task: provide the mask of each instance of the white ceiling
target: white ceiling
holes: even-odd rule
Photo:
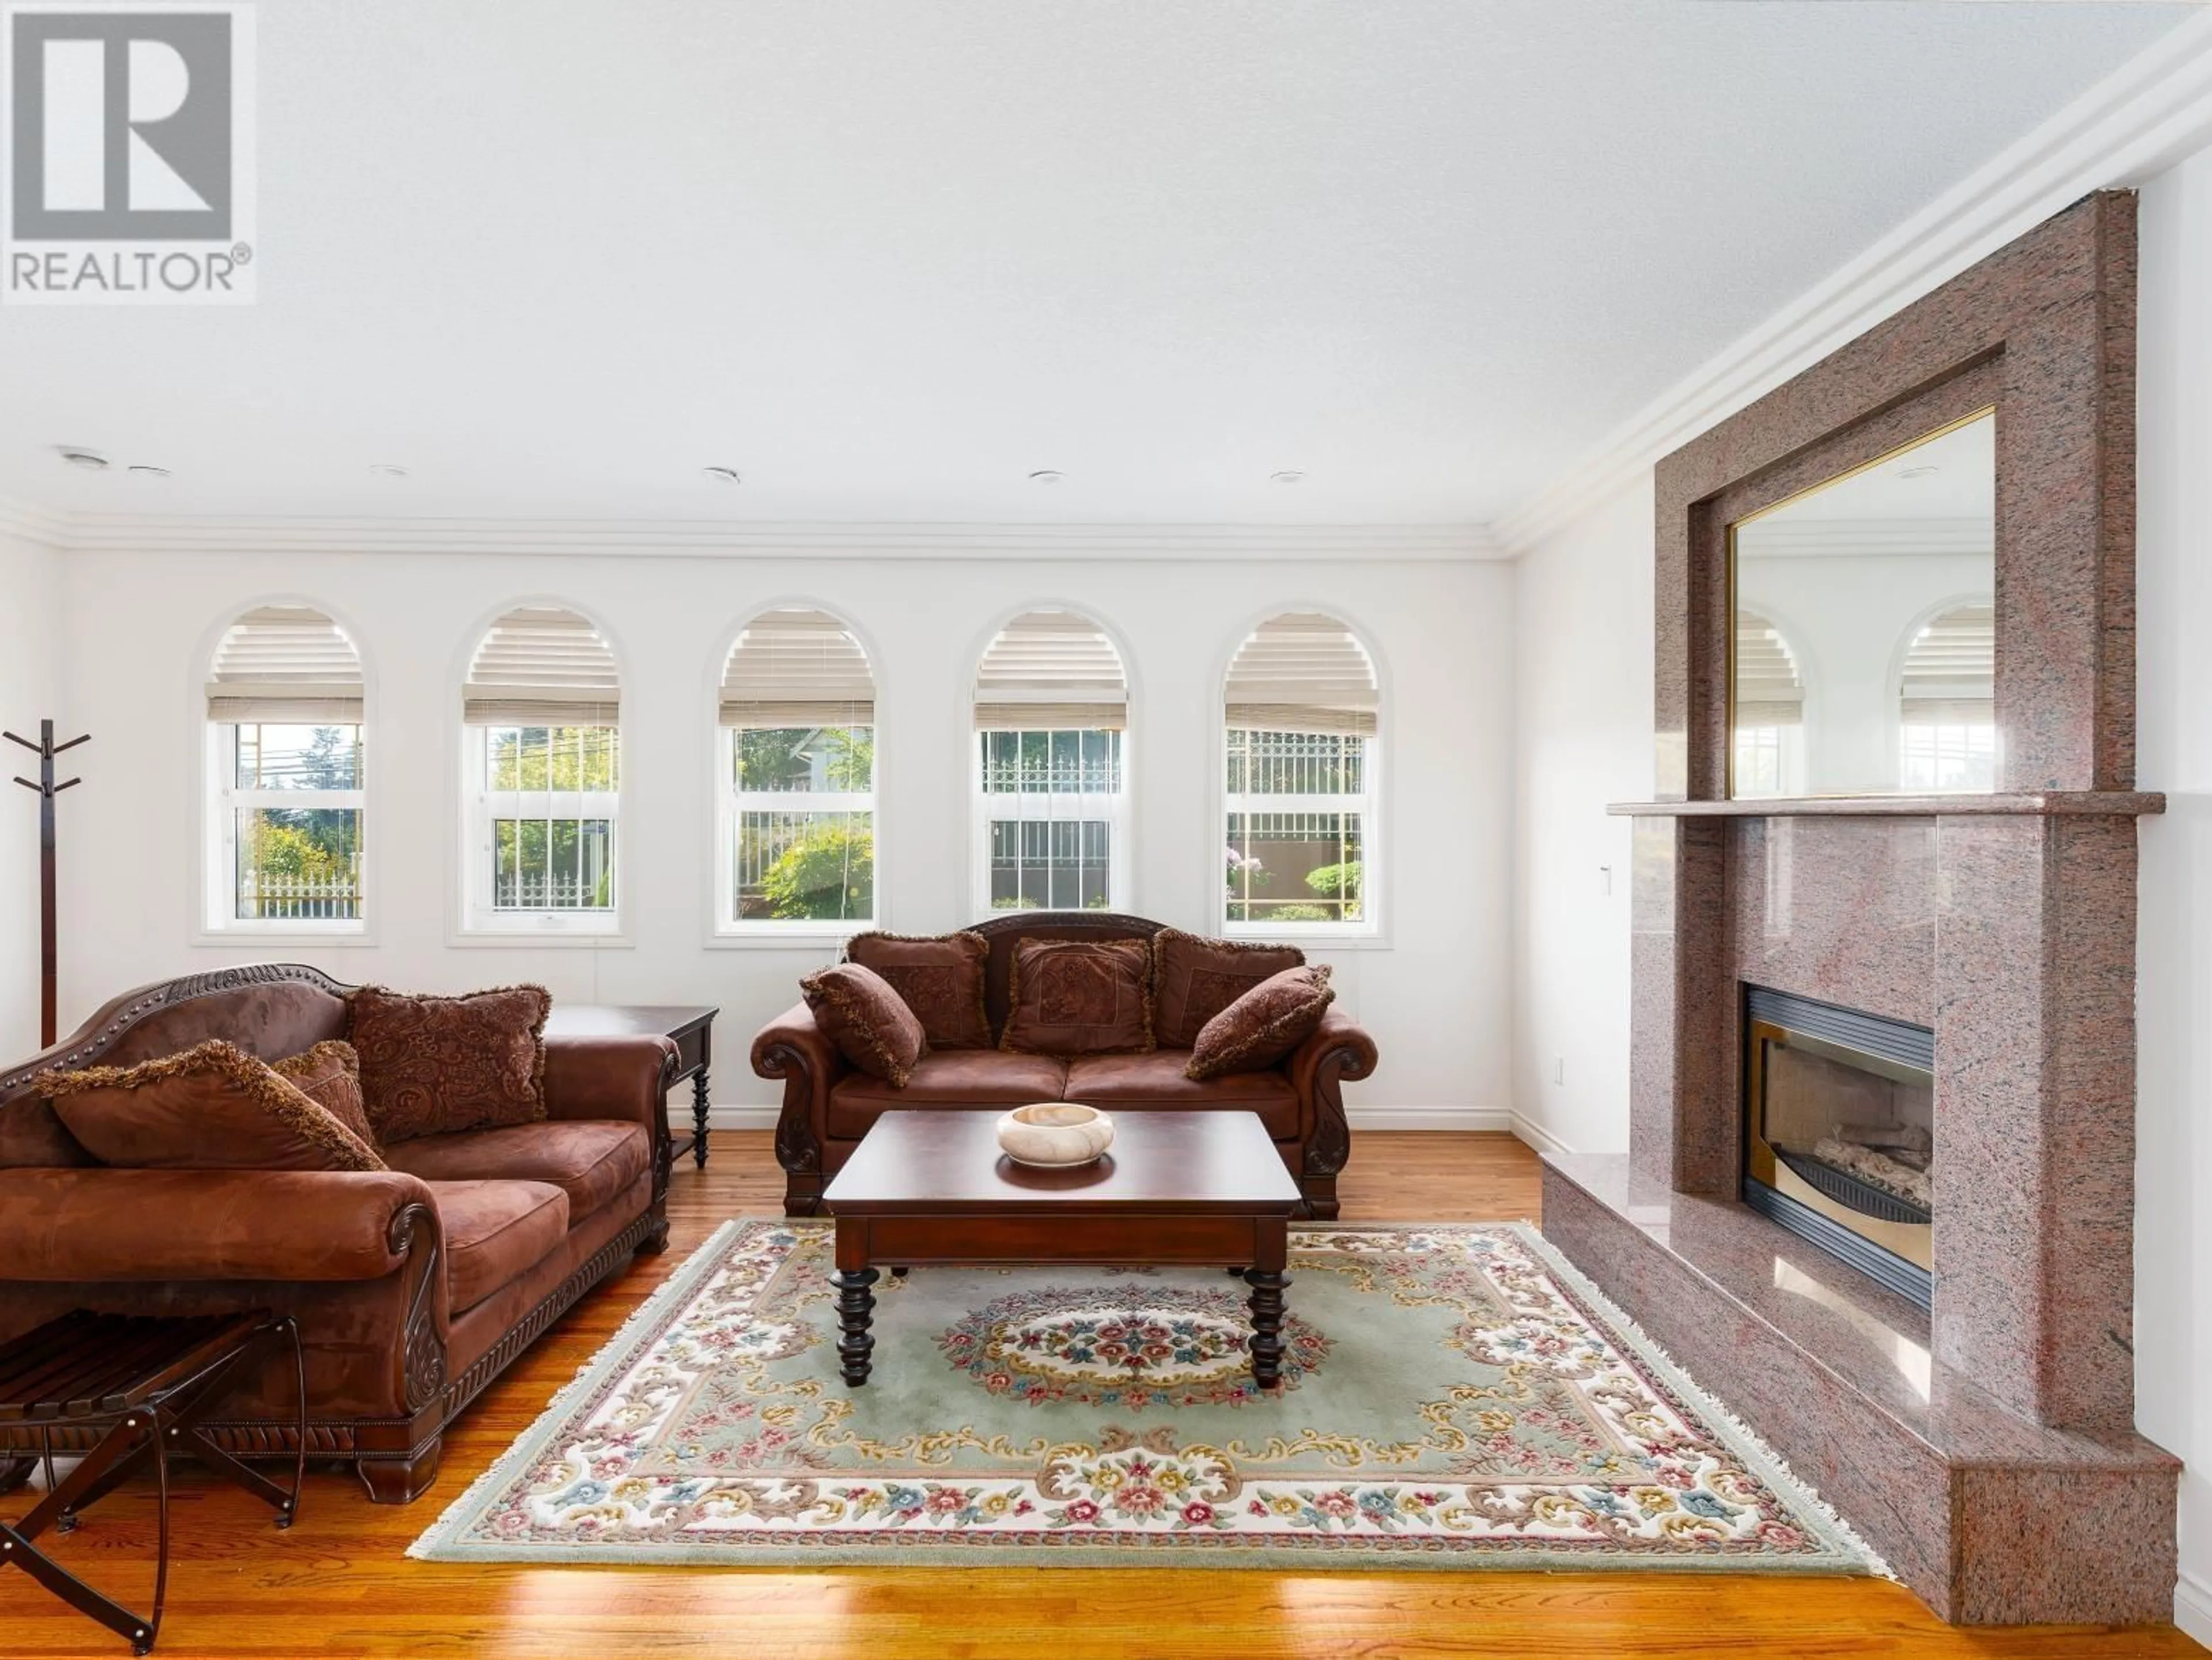
[[[52,511],[795,520],[1484,523],[1540,488],[1607,429],[2188,15],[2182,5],[1700,0],[261,0],[257,307],[0,310],[0,493]],[[173,470],[166,484],[69,471],[52,451],[66,441]],[[734,489],[701,478],[714,463],[743,471]]]

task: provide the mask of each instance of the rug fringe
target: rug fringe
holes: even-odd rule
[[[1539,1253],[1553,1274],[1582,1298],[1629,1343],[1632,1354],[1655,1359],[1669,1384],[1737,1444],[1736,1450],[1770,1479],[1776,1476],[1802,1494],[1811,1510],[1845,1546],[1862,1555],[1875,1575],[1897,1582],[1899,1575],[1851,1524],[1760,1435],[1693,1378],[1652,1335],[1543,1237],[1536,1224],[1525,1219],[1516,1223],[1489,1225],[1513,1229]]]

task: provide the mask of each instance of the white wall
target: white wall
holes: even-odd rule
[[[2136,1335],[2139,1425],[2145,1433],[2185,1459],[2180,1530],[2183,1572],[2176,1619],[2199,1640],[2212,1645],[2212,152],[2203,152],[2149,183],[2141,197],[2138,695],[2141,787],[2166,792],[2166,813],[2142,820],[2138,965],[2139,1054]]]
[[[342,978],[440,990],[537,979],[568,1000],[719,1002],[717,1103],[766,1104],[778,1098],[744,1063],[751,1031],[795,999],[795,980],[834,947],[710,949],[711,749],[720,653],[741,620],[764,605],[804,598],[847,617],[878,654],[882,880],[888,927],[930,933],[969,922],[967,695],[975,660],[997,621],[1039,601],[1085,607],[1126,642],[1132,656],[1135,864],[1125,908],[1189,928],[1207,927],[1221,868],[1210,763],[1227,656],[1263,612],[1322,605],[1362,628],[1384,672],[1386,896],[1387,945],[1315,953],[1334,965],[1342,1002],[1376,1032],[1382,1063],[1354,1104],[1501,1111],[1507,1105],[1511,569],[1467,562],[816,561],[757,559],[76,553],[66,559],[72,715],[102,734],[97,786],[84,798],[65,903],[76,941],[64,985],[64,1025],[128,985],[229,961],[307,958]],[[212,631],[246,604],[280,594],[314,599],[340,618],[360,643],[372,678],[367,745],[374,945],[289,949],[191,943],[198,751],[190,725]],[[522,597],[559,597],[605,624],[624,665],[628,949],[452,944],[448,939],[459,674],[478,623]]]
[[[1962,602],[1988,602],[1994,584],[1992,556],[1954,553],[1792,555],[1765,552],[1749,557],[1739,553],[1736,576],[1737,604],[1777,627],[1795,654],[1804,690],[1803,778],[1790,794],[1858,794],[1896,790],[1900,775],[1899,674],[1911,634],[1936,611]]]
[[[1649,473],[1526,553],[1516,566],[1514,1103],[1532,1139],[1583,1152],[1623,1152],[1628,1140],[1629,820],[1607,816],[1607,802],[1649,798],[1653,790],[1653,492]]]
[[[58,742],[77,736],[62,704],[63,611],[60,556],[41,544],[0,533],[0,727],[36,740],[40,719],[54,719]],[[29,752],[0,740],[0,1066],[36,1051],[39,1038],[40,958],[39,810],[35,796],[8,781],[17,776],[38,777],[38,762]],[[82,787],[59,799],[61,869],[78,855],[76,810],[87,798]],[[64,777],[89,771],[90,746],[71,752]],[[81,942],[65,928],[61,943],[65,962]],[[61,1029],[71,1024],[65,1002]]]

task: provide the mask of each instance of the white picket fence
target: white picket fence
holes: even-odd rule
[[[361,915],[358,877],[352,873],[314,877],[270,873],[248,873],[241,876],[236,915],[241,920],[356,920]]]
[[[494,883],[494,907],[499,909],[539,910],[575,910],[599,909],[598,883],[575,875],[540,873],[499,873]]]

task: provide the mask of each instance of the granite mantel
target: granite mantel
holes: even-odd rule
[[[2089,196],[1662,460],[1655,471],[1655,794],[1669,799],[1613,806],[1632,824],[1630,1140],[1625,1158],[1546,1158],[1545,1234],[1819,1487],[1939,1613],[1967,1622],[2163,1620],[2172,1610],[2177,1465],[2134,1433],[2132,1324],[2136,823],[2166,802],[2134,787],[2135,207],[2129,194]],[[2003,765],[1997,794],[1729,799],[1729,524],[1984,408],[1996,409],[1996,712]],[[1929,1028],[1935,1033],[1933,1306],[1925,1316],[1744,1205],[1744,995],[1751,984]]]

